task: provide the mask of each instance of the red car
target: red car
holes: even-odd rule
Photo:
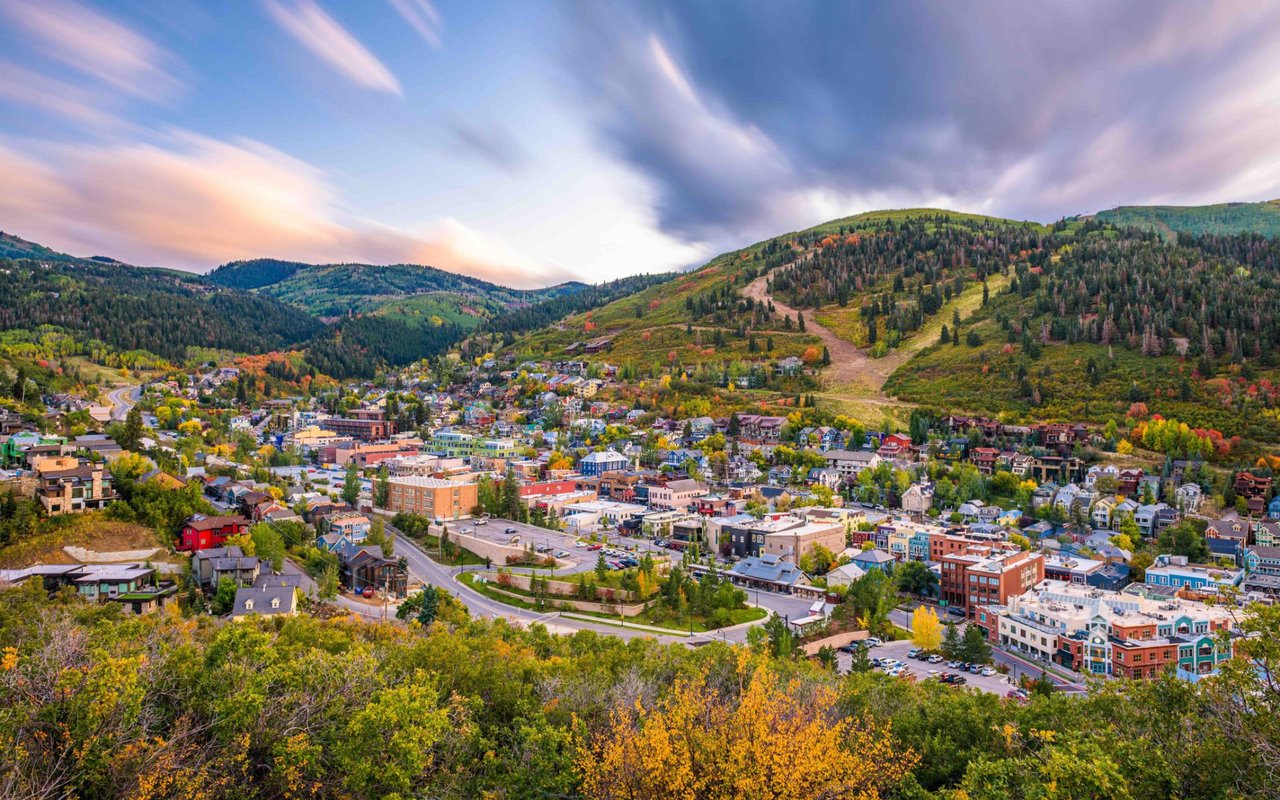
[[[366,587],[362,593],[364,598],[369,599],[373,598],[375,594],[375,589],[372,587]]]

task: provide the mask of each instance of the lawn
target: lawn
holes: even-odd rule
[[[14,568],[39,563],[73,564],[77,562],[62,549],[66,546],[77,546],[101,552],[168,547],[167,543],[152,529],[141,525],[106,519],[102,512],[90,512],[82,514],[59,517],[51,521],[51,531],[22,539],[0,550],[0,568]]]
[[[438,537],[431,535],[424,535],[416,537],[411,537],[426,553],[430,558],[438,563],[448,566],[462,566],[485,565],[487,560],[464,548],[457,547],[456,542],[452,542],[455,555],[451,558],[442,557],[440,553],[440,541]]]

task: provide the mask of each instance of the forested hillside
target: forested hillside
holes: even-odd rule
[[[586,285],[574,282],[537,290],[514,290],[480,279],[426,266],[404,264],[386,265],[352,264],[315,265],[266,259],[228,263],[208,274],[209,280],[217,284],[250,290],[295,305],[321,317],[334,317],[377,310],[393,301],[425,294],[448,293],[449,297],[442,299],[457,306],[465,304],[465,300],[449,300],[455,296],[472,297],[507,305],[529,305],[546,299],[579,291]],[[474,315],[484,317],[484,311],[475,310]]]
[[[1258,636],[1239,640],[1240,657],[1224,665],[1221,675],[1194,683],[1173,677],[1101,682],[1086,695],[1033,692],[1028,702],[864,671],[843,677],[797,655],[781,620],[751,645],[732,648],[715,641],[699,649],[597,636],[552,637],[539,625],[526,632],[500,621],[468,620],[455,604],[443,603],[431,628],[345,619],[253,618],[236,622],[166,613],[125,617],[116,603],[90,607],[72,599],[49,602],[35,580],[30,586],[0,590],[0,793],[7,797],[260,798],[430,798],[472,800],[692,798],[722,800],[845,798],[919,800],[1135,800],[1139,798],[1270,800],[1280,792],[1275,766],[1280,699],[1265,675],[1280,668],[1274,645],[1280,625],[1274,608],[1245,625]]]
[[[0,260],[0,295],[7,299],[0,307],[0,329],[31,329],[48,324],[103,342],[120,350],[146,350],[175,362],[183,361],[190,346],[256,353],[304,343],[323,328],[311,315],[268,298],[212,286],[195,275],[88,260],[61,261],[5,260]]]
[[[1256,203],[1230,203],[1202,206],[1124,206],[1099,212],[1093,216],[1098,220],[1122,227],[1135,227],[1156,231],[1169,241],[1174,241],[1179,233],[1227,235],[1246,233],[1256,233],[1271,237],[1280,236],[1280,199]]]

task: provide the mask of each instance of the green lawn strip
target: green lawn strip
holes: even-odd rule
[[[431,535],[409,536],[430,558],[438,563],[449,566],[461,566],[486,565],[486,560],[471,551],[459,547],[455,541],[451,543],[457,555],[452,558],[441,557],[440,550],[440,541],[438,537]]]

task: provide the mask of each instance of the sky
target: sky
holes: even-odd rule
[[[319,262],[423,263],[520,287],[689,268],[721,252],[834,218],[876,209],[927,206],[1046,221],[1121,205],[1253,201],[1280,197],[1280,0],[1173,0],[1169,2],[845,2],[481,0],[0,0],[0,229],[76,255],[108,255],[130,263],[206,271],[230,260],[263,257]]]

